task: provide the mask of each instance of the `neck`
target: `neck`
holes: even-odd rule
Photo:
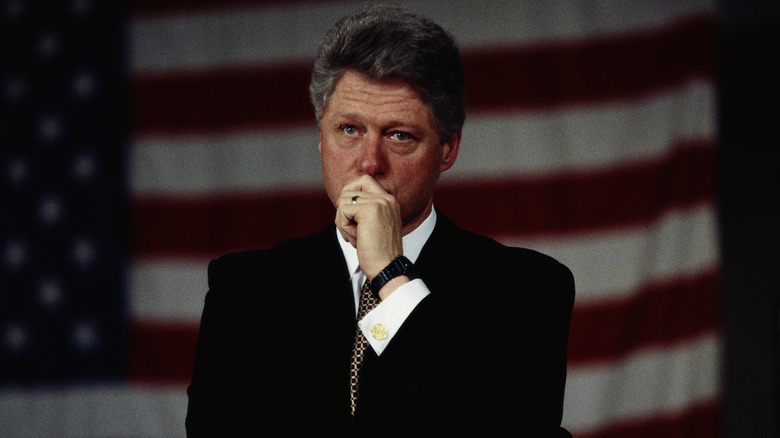
[[[407,235],[419,227],[430,215],[433,209],[431,201],[425,209],[425,210],[410,221],[404,223],[402,227],[402,234],[403,236]]]

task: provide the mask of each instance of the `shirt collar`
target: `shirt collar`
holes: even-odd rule
[[[412,263],[415,263],[423,247],[432,233],[436,223],[436,219],[437,215],[435,209],[432,208],[428,217],[415,229],[406,235],[402,237],[402,242],[404,254]],[[356,249],[348,242],[343,239],[339,230],[336,228],[337,239],[339,242],[346,261],[347,267],[351,277],[362,272],[360,272]]]

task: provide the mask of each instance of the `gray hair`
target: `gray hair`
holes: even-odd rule
[[[430,20],[395,6],[387,5],[373,5],[359,10],[337,21],[326,33],[316,55],[309,90],[318,125],[336,85],[346,71],[354,71],[374,80],[400,80],[417,90],[430,111],[442,144],[463,127],[465,119],[465,81],[458,48],[454,38],[439,25]]]

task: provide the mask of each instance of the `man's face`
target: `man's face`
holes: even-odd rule
[[[396,198],[400,205],[404,234],[414,229],[430,212],[435,185],[441,172],[450,168],[455,162],[460,140],[460,131],[442,145],[428,109],[414,89],[401,82],[374,82],[355,72],[348,71],[340,79],[322,116],[319,141],[325,189],[334,206],[344,185],[364,175],[372,176],[383,189]]]

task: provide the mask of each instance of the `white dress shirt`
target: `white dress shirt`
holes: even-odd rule
[[[398,288],[357,323],[377,355],[381,355],[384,350],[410,313],[430,292],[421,279],[416,279],[402,285]],[[431,214],[413,231],[402,237],[402,241],[404,256],[415,263],[424,245],[432,233],[436,222],[436,211],[432,209]],[[360,269],[356,250],[349,242],[345,241],[337,228],[336,233],[347,264],[348,272],[352,273],[351,278],[356,310],[358,305],[361,289],[367,277]],[[384,334],[379,336],[372,335],[372,327],[377,334],[376,328],[382,328],[378,332]]]

